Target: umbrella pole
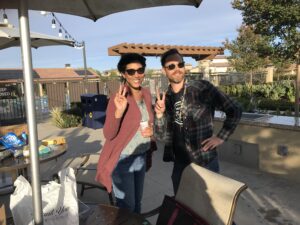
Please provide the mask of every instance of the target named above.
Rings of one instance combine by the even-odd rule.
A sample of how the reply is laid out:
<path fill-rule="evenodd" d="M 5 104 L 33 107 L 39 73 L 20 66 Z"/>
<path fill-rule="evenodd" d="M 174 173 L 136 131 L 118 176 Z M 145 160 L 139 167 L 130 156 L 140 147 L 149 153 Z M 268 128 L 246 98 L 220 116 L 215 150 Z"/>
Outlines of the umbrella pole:
<path fill-rule="evenodd" d="M 28 127 L 29 127 L 29 142 L 30 146 L 31 176 L 32 185 L 33 205 L 33 211 L 34 221 L 36 225 L 42 225 L 43 223 L 42 209 L 41 198 L 41 189 L 39 169 L 38 149 L 37 132 L 36 115 L 35 108 L 34 87 L 33 80 L 32 63 L 31 44 L 29 32 L 29 28 L 28 5 L 27 0 L 19 0 L 19 7 L 18 11 L 19 17 L 19 23 L 21 40 L 22 58 L 25 87 L 26 111 Z"/>

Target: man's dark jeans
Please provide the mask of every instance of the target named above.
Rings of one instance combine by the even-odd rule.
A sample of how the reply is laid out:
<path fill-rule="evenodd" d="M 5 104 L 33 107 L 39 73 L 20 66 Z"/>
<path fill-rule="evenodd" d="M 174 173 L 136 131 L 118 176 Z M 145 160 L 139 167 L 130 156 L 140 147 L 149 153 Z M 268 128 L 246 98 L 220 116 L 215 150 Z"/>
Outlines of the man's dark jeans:
<path fill-rule="evenodd" d="M 186 166 L 190 165 L 189 164 L 181 162 L 180 162 L 177 160 L 175 160 L 173 169 L 171 178 L 172 178 L 174 194 L 176 195 L 176 193 L 178 189 L 182 173 Z M 210 163 L 203 167 L 214 172 L 219 173 L 219 164 L 217 156 L 215 159 L 210 162 Z"/>

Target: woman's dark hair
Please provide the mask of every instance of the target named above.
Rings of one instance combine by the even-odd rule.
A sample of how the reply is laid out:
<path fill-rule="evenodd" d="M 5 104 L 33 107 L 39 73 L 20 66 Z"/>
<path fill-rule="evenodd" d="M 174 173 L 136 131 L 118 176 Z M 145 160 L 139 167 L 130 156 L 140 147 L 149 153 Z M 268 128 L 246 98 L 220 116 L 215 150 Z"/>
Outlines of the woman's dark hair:
<path fill-rule="evenodd" d="M 146 58 L 143 56 L 139 54 L 135 53 L 125 53 L 127 54 L 123 54 L 120 59 L 117 66 L 119 72 L 121 73 L 125 73 L 126 67 L 128 64 L 138 62 L 136 63 L 140 63 L 145 69 L 146 65 Z"/>
<path fill-rule="evenodd" d="M 182 56 L 178 51 L 177 49 L 173 48 L 171 49 L 170 49 L 162 54 L 161 57 L 161 64 L 163 68 L 166 62 L 167 57 L 171 56 L 172 55 L 178 54 L 182 59 L 183 62 L 183 58 Z"/>

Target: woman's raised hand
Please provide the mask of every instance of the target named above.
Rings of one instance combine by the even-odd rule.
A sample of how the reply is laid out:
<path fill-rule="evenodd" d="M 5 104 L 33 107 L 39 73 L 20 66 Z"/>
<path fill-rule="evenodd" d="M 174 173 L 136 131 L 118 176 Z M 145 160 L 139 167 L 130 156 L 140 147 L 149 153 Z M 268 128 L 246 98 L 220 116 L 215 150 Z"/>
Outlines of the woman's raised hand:
<path fill-rule="evenodd" d="M 121 118 L 126 109 L 127 105 L 127 100 L 126 95 L 125 97 L 127 91 L 125 86 L 124 85 L 120 85 L 119 90 L 114 99 L 114 103 L 116 108 L 115 114 L 115 118 Z"/>
<path fill-rule="evenodd" d="M 157 87 L 156 91 L 156 95 L 157 99 L 155 106 L 156 117 L 159 118 L 161 118 L 162 117 L 164 113 L 166 108 L 165 105 L 165 93 L 163 92 L 161 97 L 161 95 L 159 90 Z"/>

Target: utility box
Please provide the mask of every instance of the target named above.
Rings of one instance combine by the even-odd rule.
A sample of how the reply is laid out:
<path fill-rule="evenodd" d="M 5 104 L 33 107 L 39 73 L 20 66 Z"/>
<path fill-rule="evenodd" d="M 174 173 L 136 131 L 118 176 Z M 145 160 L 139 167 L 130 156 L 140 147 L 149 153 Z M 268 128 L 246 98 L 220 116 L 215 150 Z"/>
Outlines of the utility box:
<path fill-rule="evenodd" d="M 96 129 L 102 128 L 104 124 L 106 116 L 106 110 L 108 101 L 106 95 L 92 94 L 82 94 L 81 97 L 82 108 L 83 112 L 82 123 L 83 126 L 91 128 Z"/>

